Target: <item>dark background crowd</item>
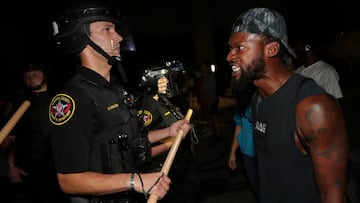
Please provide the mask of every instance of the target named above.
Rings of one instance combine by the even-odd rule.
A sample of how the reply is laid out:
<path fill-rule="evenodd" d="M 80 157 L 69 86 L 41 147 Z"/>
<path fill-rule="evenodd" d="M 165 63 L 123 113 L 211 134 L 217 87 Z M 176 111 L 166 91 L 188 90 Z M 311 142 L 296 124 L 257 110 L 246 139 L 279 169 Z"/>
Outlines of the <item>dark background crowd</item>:
<path fill-rule="evenodd" d="M 134 37 L 137 50 L 137 54 L 130 54 L 131 57 L 123 57 L 124 62 L 129 61 L 132 66 L 135 60 L 137 67 L 127 71 L 129 75 L 135 74 L 135 70 L 149 64 L 159 63 L 171 59 L 175 59 L 183 61 L 187 70 L 194 70 L 196 64 L 205 59 L 209 59 L 218 66 L 217 78 L 222 81 L 227 80 L 230 70 L 224 58 L 228 50 L 227 42 L 232 22 L 242 10 L 254 6 L 265 6 L 281 11 L 287 21 L 290 42 L 301 36 L 310 36 L 322 44 L 324 54 L 337 69 L 341 77 L 341 82 L 344 88 L 351 88 L 356 80 L 359 62 L 360 48 L 360 28 L 358 7 L 359 2 L 351 0 L 326 2 L 326 9 L 314 7 L 312 1 L 285 1 L 281 0 L 267 1 L 258 0 L 249 2 L 237 1 L 226 1 L 214 2 L 207 0 L 196 1 L 184 0 L 170 3 L 166 1 L 160 0 L 158 1 L 118 1 L 119 6 L 128 18 L 128 24 Z M 2 72 L 0 80 L 1 95 L 13 95 L 19 88 L 17 67 L 24 62 L 43 63 L 48 67 L 50 75 L 61 82 L 65 80 L 74 72 L 71 65 L 74 61 L 72 57 L 59 56 L 53 41 L 52 21 L 58 10 L 66 1 L 53 1 L 41 2 L 29 1 L 20 3 L 14 2 L 9 2 L 9 14 L 2 13 L 3 25 L 2 38 Z M 228 87 L 226 83 L 220 83 L 221 92 Z"/>

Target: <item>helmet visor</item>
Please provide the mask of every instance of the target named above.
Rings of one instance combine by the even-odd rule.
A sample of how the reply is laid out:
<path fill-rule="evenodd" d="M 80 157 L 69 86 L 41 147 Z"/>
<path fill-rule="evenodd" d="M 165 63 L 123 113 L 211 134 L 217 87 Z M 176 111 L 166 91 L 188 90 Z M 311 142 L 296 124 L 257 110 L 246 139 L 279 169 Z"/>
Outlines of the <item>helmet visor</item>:
<path fill-rule="evenodd" d="M 119 34 L 123 37 L 123 39 L 120 43 L 120 47 L 121 51 L 131 51 L 135 52 L 136 50 L 136 49 L 133 37 L 128 26 L 127 26 L 125 22 L 121 22 L 123 23 L 116 24 L 116 29 Z"/>

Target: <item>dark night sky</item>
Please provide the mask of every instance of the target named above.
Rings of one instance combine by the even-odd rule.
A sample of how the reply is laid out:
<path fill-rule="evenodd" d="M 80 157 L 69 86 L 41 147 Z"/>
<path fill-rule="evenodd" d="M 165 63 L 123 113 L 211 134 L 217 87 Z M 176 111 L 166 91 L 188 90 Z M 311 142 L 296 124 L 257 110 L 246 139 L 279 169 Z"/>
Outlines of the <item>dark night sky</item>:
<path fill-rule="evenodd" d="M 144 56 L 151 58 L 173 56 L 192 62 L 197 61 L 192 38 L 193 27 L 203 22 L 210 23 L 214 33 L 206 33 L 214 36 L 215 57 L 220 61 L 224 61 L 222 54 L 228 36 L 228 32 L 234 19 L 245 9 L 256 6 L 262 6 L 276 9 L 282 13 L 287 21 L 289 38 L 290 40 L 302 35 L 311 35 L 316 36 L 320 39 L 334 39 L 342 32 L 347 32 L 359 30 L 360 5 L 359 1 L 351 0 L 335 1 L 328 1 L 320 8 L 314 7 L 315 1 L 287 1 L 283 0 L 273 1 L 266 0 L 260 1 L 254 0 L 248 3 L 238 0 L 223 0 L 214 2 L 210 0 L 187 0 L 172 2 L 163 0 L 153 1 L 144 0 L 140 1 L 130 0 L 121 3 L 122 9 L 128 18 L 128 23 L 134 36 L 138 51 Z M 8 8 L 10 14 L 0 14 L 2 19 L 1 45 L 2 53 L 1 95 L 12 94 L 19 86 L 19 81 L 17 77 L 17 67 L 24 62 L 39 62 L 51 67 L 52 73 L 55 77 L 66 77 L 69 70 L 63 68 L 63 61 L 59 60 L 59 56 L 55 49 L 52 39 L 52 26 L 51 22 L 60 4 L 49 0 L 43 3 L 26 1 L 26 3 L 12 2 Z M 193 20 L 198 13 L 206 18 Z"/>

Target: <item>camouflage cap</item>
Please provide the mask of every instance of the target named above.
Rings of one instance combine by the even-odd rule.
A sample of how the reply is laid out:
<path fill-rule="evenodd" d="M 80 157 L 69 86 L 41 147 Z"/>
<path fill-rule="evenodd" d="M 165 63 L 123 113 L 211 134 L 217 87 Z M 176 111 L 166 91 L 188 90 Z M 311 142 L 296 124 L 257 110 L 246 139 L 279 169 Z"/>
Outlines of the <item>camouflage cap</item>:
<path fill-rule="evenodd" d="M 286 48 L 289 53 L 294 57 L 296 57 L 296 55 L 292 48 L 289 46 L 288 41 L 286 24 L 284 18 L 281 14 L 274 10 L 266 8 L 253 8 L 245 11 L 238 17 L 233 25 L 231 32 L 241 32 L 258 34 L 267 35 L 279 39 Z"/>

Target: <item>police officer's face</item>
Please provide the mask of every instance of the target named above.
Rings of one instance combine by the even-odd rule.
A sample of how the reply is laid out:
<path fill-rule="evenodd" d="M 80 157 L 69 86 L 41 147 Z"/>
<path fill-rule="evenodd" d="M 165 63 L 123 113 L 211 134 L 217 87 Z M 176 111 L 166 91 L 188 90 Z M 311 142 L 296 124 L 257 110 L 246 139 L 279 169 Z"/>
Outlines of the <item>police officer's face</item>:
<path fill-rule="evenodd" d="M 43 70 L 34 70 L 26 72 L 25 72 L 23 76 L 24 80 L 26 86 L 32 88 L 36 87 L 42 84 L 45 79 L 45 77 L 42 71 Z"/>
<path fill-rule="evenodd" d="M 123 39 L 123 38 L 120 34 L 116 32 L 114 23 L 105 21 L 98 21 L 90 24 L 90 39 L 96 44 L 104 50 L 105 52 L 111 56 L 120 56 L 120 43 Z"/>

